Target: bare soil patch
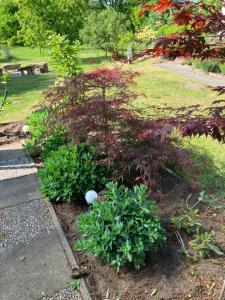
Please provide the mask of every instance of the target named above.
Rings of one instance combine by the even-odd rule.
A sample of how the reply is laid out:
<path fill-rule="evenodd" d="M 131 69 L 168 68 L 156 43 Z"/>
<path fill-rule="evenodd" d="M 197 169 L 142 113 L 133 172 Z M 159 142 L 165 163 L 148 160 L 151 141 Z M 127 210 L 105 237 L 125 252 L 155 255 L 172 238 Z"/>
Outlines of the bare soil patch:
<path fill-rule="evenodd" d="M 22 133 L 22 128 L 24 124 L 22 121 L 12 121 L 14 122 L 4 123 L 0 124 L 0 145 L 9 144 L 13 143 L 18 142 L 25 137 L 23 131 Z"/>
<path fill-rule="evenodd" d="M 163 225 L 167 231 L 167 242 L 155 253 L 148 254 L 146 260 L 146 266 L 139 271 L 127 267 L 122 269 L 118 274 L 112 267 L 105 265 L 98 259 L 92 256 L 74 250 L 74 253 L 78 260 L 81 269 L 87 273 L 86 279 L 94 300 L 98 300 L 105 299 L 108 290 L 109 296 L 109 300 L 147 300 L 151 299 L 164 300 L 184 300 L 189 299 L 200 300 L 213 300 L 218 299 L 225 275 L 224 271 L 225 259 L 216 257 L 209 259 L 200 259 L 194 262 L 178 252 L 180 246 L 176 238 L 174 230 L 170 224 L 170 218 L 180 211 L 181 205 L 181 199 L 185 199 L 189 192 L 189 188 L 184 184 L 180 184 L 175 185 L 169 192 L 165 194 L 162 200 L 158 200 L 159 210 L 157 213 L 161 216 Z M 54 207 L 69 241 L 73 245 L 79 237 L 75 224 L 77 218 L 81 213 L 85 213 L 88 208 L 85 204 L 64 204 L 54 204 Z M 225 230 L 224 226 L 225 222 L 225 216 L 224 209 L 216 209 L 201 207 L 200 220 L 206 229 L 212 233 L 215 241 L 225 251 Z M 182 236 L 186 244 L 189 238 Z"/>

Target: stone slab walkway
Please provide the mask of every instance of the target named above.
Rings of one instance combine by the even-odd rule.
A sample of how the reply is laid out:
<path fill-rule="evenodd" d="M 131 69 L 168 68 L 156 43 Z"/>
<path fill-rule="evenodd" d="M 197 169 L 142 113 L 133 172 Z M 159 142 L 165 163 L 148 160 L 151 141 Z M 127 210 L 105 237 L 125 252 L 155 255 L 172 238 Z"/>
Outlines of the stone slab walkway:
<path fill-rule="evenodd" d="M 182 64 L 178 61 L 164 61 L 158 64 L 158 66 L 162 68 L 179 74 L 187 77 L 193 80 L 199 81 L 200 82 L 206 85 L 214 87 L 221 86 L 225 86 L 225 76 L 223 75 L 209 73 L 208 75 L 206 72 L 200 70 L 194 69 L 190 66 L 186 65 L 180 65 Z"/>
<path fill-rule="evenodd" d="M 70 277 L 71 269 L 57 231 L 45 201 L 39 191 L 39 184 L 35 174 L 36 169 L 32 161 L 27 157 L 20 144 L 12 144 L 0 147 L 0 300 L 81 300 L 81 294 L 70 289 L 71 279 Z"/>

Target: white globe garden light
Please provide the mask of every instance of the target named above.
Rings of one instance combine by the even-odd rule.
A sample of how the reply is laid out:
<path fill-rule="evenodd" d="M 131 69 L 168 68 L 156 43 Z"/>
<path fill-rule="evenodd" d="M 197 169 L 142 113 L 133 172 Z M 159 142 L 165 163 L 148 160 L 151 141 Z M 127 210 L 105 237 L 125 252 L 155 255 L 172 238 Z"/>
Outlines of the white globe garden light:
<path fill-rule="evenodd" d="M 28 125 L 24 125 L 22 128 L 23 133 L 27 134 L 28 132 L 29 134 L 29 126 Z"/>
<path fill-rule="evenodd" d="M 94 201 L 98 198 L 98 194 L 93 190 L 89 191 L 88 191 L 85 196 L 86 202 L 90 205 L 91 203 L 92 205 Z"/>

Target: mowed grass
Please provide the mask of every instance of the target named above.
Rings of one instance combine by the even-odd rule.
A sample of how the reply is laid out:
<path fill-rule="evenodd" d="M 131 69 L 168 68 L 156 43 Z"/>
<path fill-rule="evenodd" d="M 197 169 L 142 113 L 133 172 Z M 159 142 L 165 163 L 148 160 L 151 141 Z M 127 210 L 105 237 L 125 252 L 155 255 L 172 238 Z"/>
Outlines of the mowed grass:
<path fill-rule="evenodd" d="M 7 122 L 15 120 L 25 120 L 30 113 L 43 99 L 42 92 L 53 85 L 57 76 L 56 65 L 52 62 L 47 49 L 42 49 L 42 50 L 25 47 L 16 47 L 11 50 L 13 56 L 13 60 L 4 59 L 3 55 L 0 56 L 0 65 L 6 63 L 19 63 L 23 66 L 33 63 L 44 62 L 48 62 L 51 71 L 47 74 L 9 78 L 9 80 L 7 84 L 9 92 L 8 99 L 10 103 L 5 109 L 4 114 L 1 115 L 1 122 Z M 80 62 L 81 68 L 85 71 L 89 71 L 108 64 L 112 62 L 110 58 L 106 59 L 103 51 L 82 46 L 80 54 Z M 4 92 L 0 90 L 0 97 Z"/>
<path fill-rule="evenodd" d="M 160 68 L 155 60 L 147 59 L 125 67 L 141 73 L 136 79 L 137 84 L 134 90 L 145 95 L 139 97 L 135 103 L 136 107 L 140 107 L 147 112 L 151 105 L 161 105 L 166 104 L 175 107 L 196 104 L 209 105 L 214 99 L 222 99 L 222 96 L 218 97 L 216 93 L 212 91 L 203 84 L 167 70 Z M 191 152 L 192 158 L 199 168 L 200 172 L 198 178 L 193 178 L 191 173 L 188 178 L 200 181 L 203 190 L 204 190 L 220 199 L 225 197 L 225 145 L 222 145 L 212 139 L 203 137 L 199 138 L 185 138 L 183 141 L 183 147 Z M 9 99 L 11 103 L 6 109 L 4 113 L 1 117 L 1 121 L 24 120 L 30 113 L 34 106 L 43 101 L 42 91 L 53 85 L 56 77 L 56 72 L 54 71 L 49 73 L 35 76 L 27 76 L 10 79 L 8 84 L 9 90 Z M 83 46 L 81 48 L 80 60 L 83 71 L 87 71 L 108 66 L 116 66 L 109 57 L 107 60 L 103 51 Z M 14 51 L 17 63 L 27 64 L 33 62 L 48 61 L 50 66 L 53 71 L 55 67 L 52 63 L 48 55 L 48 50 L 43 50 L 41 54 L 38 49 L 23 48 L 19 47 L 12 50 Z"/>
<path fill-rule="evenodd" d="M 144 111 L 148 112 L 151 105 L 164 105 L 164 104 L 175 107 L 185 106 L 199 104 L 206 107 L 212 103 L 212 101 L 225 98 L 223 96 L 219 96 L 209 88 L 199 82 L 190 79 L 176 73 L 163 69 L 158 66 L 158 61 L 154 60 L 144 60 L 144 61 L 133 64 L 130 68 L 140 73 L 136 80 L 137 84 L 135 90 L 140 93 L 143 93 L 145 96 L 139 98 L 135 103 L 136 106 Z M 187 174 L 187 177 L 191 180 L 201 182 L 201 188 L 218 199 L 225 200 L 225 145 L 206 137 L 196 137 L 194 138 L 187 138 L 183 139 L 183 148 L 187 150 L 191 153 L 191 157 L 195 163 L 199 170 L 199 175 L 197 179 L 191 174 Z"/>

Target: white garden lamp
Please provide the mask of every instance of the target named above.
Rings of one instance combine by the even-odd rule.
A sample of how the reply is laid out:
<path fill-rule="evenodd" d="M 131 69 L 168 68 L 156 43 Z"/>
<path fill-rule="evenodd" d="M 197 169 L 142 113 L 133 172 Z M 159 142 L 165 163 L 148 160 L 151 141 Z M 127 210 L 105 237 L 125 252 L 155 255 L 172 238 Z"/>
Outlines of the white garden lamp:
<path fill-rule="evenodd" d="M 24 125 L 22 128 L 23 133 L 25 134 L 29 133 L 29 126 L 28 125 Z"/>
<path fill-rule="evenodd" d="M 88 205 L 94 204 L 92 203 L 98 198 L 98 194 L 93 190 L 89 191 L 88 191 L 85 196 L 86 201 Z"/>

